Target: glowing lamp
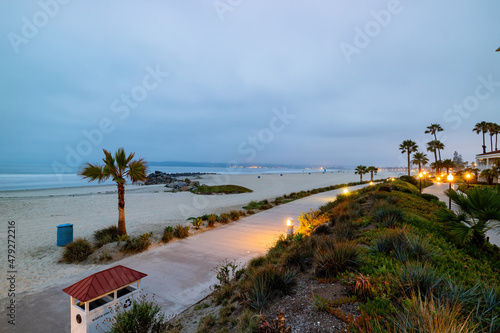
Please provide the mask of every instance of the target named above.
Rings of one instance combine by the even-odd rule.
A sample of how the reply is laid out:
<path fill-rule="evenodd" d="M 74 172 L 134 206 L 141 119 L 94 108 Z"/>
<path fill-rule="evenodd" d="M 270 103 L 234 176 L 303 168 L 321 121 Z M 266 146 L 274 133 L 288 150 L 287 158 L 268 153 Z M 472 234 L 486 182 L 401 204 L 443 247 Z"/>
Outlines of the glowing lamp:
<path fill-rule="evenodd" d="M 370 186 L 374 184 L 373 183 L 371 180 L 369 184 Z"/>
<path fill-rule="evenodd" d="M 466 175 L 467 180 L 468 178 L 469 180 L 471 176 L 468 172 Z"/>
<path fill-rule="evenodd" d="M 395 178 L 390 179 L 393 181 L 395 181 Z"/>
<path fill-rule="evenodd" d="M 437 181 L 440 181 L 441 179 L 441 177 L 437 177 Z"/>
<path fill-rule="evenodd" d="M 289 227 L 293 226 L 293 220 L 290 218 L 288 218 L 286 222 L 287 226 Z"/>
<path fill-rule="evenodd" d="M 294 220 L 292 218 L 288 218 L 286 222 L 287 228 L 287 234 L 289 237 L 293 237 L 293 236 L 294 230 L 293 232 L 294 227 L 293 224 Z"/>
<path fill-rule="evenodd" d="M 418 178 L 422 178 L 424 174 L 424 173 L 421 172 L 418 176 Z"/>
<path fill-rule="evenodd" d="M 343 192 L 345 194 L 347 194 L 349 192 L 348 189 L 344 189 Z"/>
<path fill-rule="evenodd" d="M 452 174 L 451 173 L 447 176 L 447 180 L 450 182 L 453 181 L 454 178 Z"/>

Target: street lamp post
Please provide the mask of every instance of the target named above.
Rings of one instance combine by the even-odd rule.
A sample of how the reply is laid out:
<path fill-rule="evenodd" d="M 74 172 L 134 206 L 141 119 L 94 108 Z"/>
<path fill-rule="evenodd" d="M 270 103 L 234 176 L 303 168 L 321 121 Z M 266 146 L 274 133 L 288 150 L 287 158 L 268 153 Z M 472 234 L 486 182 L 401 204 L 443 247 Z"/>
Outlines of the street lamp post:
<path fill-rule="evenodd" d="M 454 178 L 452 174 L 450 172 L 447 177 L 447 179 L 449 182 L 449 190 L 451 190 L 451 185 Z M 449 208 L 451 211 L 451 196 L 449 199 Z"/>
<path fill-rule="evenodd" d="M 293 232 L 294 226 L 294 220 L 292 218 L 288 218 L 286 222 L 287 226 L 287 234 L 289 237 L 293 237 L 294 231 Z"/>

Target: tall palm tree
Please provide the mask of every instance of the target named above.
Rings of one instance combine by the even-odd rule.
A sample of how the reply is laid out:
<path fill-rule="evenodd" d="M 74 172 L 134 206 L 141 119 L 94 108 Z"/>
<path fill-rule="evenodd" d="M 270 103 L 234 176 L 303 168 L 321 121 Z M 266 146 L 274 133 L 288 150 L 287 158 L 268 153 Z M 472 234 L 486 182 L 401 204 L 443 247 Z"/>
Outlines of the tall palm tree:
<path fill-rule="evenodd" d="M 458 213 L 445 209 L 438 210 L 438 220 L 445 223 L 445 227 L 449 229 L 452 234 L 454 234 L 461 243 L 472 243 L 481 248 L 485 241 L 485 235 L 488 230 L 494 229 L 499 230 L 500 224 L 500 195 L 499 191 L 490 187 L 476 187 L 464 193 L 460 193 L 450 189 L 446 191 L 446 195 L 459 207 Z"/>
<path fill-rule="evenodd" d="M 419 166 L 419 174 L 421 173 L 421 169 L 423 165 L 426 165 L 429 161 L 426 154 L 422 152 L 416 152 L 413 156 L 412 163 Z"/>
<path fill-rule="evenodd" d="M 125 214 L 125 200 L 124 196 L 125 192 L 125 186 L 126 178 L 130 179 L 133 183 L 146 180 L 146 176 L 147 164 L 143 159 L 133 160 L 135 153 L 131 153 L 127 157 L 123 148 L 119 148 L 113 157 L 111 153 L 104 149 L 103 150 L 105 157 L 103 159 L 104 165 L 86 163 L 82 170 L 77 173 L 85 179 L 89 179 L 89 182 L 97 180 L 99 182 L 106 180 L 111 177 L 117 183 L 118 193 L 118 209 L 119 213 L 118 220 L 118 227 L 120 235 L 126 235 Z"/>
<path fill-rule="evenodd" d="M 434 136 L 434 140 L 438 141 L 436 133 L 439 132 L 443 131 L 443 129 L 440 124 L 432 124 L 429 126 L 427 126 L 427 130 L 425 132 L 426 134 L 430 134 Z M 441 160 L 440 149 L 438 149 L 437 152 L 438 152 L 439 160 Z"/>
<path fill-rule="evenodd" d="M 444 148 L 444 144 L 438 140 L 433 140 L 427 143 L 427 151 L 433 152 L 435 157 L 435 166 L 436 174 L 437 176 L 440 172 L 440 163 L 438 163 L 437 152 L 439 150 L 445 149 Z"/>
<path fill-rule="evenodd" d="M 355 170 L 355 174 L 359 174 L 360 176 L 360 182 L 364 181 L 362 180 L 363 174 L 364 174 L 368 173 L 367 168 L 366 166 L 360 165 L 358 166 L 357 166 Z"/>
<path fill-rule="evenodd" d="M 483 144 L 482 146 L 483 150 L 483 154 L 487 153 L 486 152 L 485 137 L 485 133 L 489 132 L 488 131 L 488 123 L 484 121 L 477 123 L 476 124 L 472 131 L 477 133 L 478 134 L 482 133 L 483 135 Z"/>
<path fill-rule="evenodd" d="M 418 146 L 414 141 L 410 140 L 404 140 L 402 144 L 400 144 L 399 148 L 403 154 L 406 153 L 407 153 L 408 163 L 408 176 L 410 176 L 410 168 L 411 170 L 410 158 L 412 153 L 417 152 Z"/>
<path fill-rule="evenodd" d="M 373 181 L 373 177 L 375 173 L 376 175 L 378 171 L 378 168 L 374 166 L 370 166 L 365 170 L 371 174 L 371 181 Z"/>
<path fill-rule="evenodd" d="M 493 136 L 495 136 L 495 148 L 494 150 L 497 151 L 498 149 L 498 135 L 500 132 L 500 125 L 499 125 L 495 123 L 489 123 L 488 130 L 488 131 L 490 134 L 491 151 L 493 151 L 493 143 L 492 140 Z"/>

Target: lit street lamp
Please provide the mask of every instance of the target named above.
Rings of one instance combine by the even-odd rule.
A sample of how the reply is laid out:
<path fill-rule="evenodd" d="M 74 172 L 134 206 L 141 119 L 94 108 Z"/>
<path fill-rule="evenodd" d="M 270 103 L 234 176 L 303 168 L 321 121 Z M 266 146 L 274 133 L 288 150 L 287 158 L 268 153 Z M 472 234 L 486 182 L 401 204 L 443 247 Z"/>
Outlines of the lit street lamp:
<path fill-rule="evenodd" d="M 287 236 L 292 237 L 293 237 L 294 231 L 293 232 L 294 224 L 293 226 L 294 220 L 290 218 L 288 218 L 286 222 L 287 228 Z"/>
<path fill-rule="evenodd" d="M 449 182 L 449 190 L 451 190 L 451 185 L 454 178 L 452 174 L 450 174 L 452 173 L 448 174 L 447 179 Z M 449 209 L 451 209 L 451 196 L 449 199 Z"/>
<path fill-rule="evenodd" d="M 471 176 L 468 172 L 465 177 L 466 177 L 467 188 L 469 188 L 469 181 L 471 177 Z"/>
<path fill-rule="evenodd" d="M 419 189 L 421 195 L 422 192 L 422 181 L 423 173 L 421 173 L 418 175 L 419 181 Z"/>

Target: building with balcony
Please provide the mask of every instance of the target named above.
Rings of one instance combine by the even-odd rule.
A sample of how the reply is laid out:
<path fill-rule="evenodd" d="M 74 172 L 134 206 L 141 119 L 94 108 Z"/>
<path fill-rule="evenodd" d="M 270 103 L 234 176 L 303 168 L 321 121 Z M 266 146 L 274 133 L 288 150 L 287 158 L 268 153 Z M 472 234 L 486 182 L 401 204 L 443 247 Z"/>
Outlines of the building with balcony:
<path fill-rule="evenodd" d="M 487 169 L 491 169 L 495 164 L 496 163 L 500 161 L 500 150 L 490 152 L 476 155 L 475 160 L 476 158 L 476 166 L 479 170 L 479 173 L 484 170 Z M 500 178 L 496 177 L 493 179 L 493 183 L 500 183 L 499 179 Z M 479 177 L 478 181 L 487 181 L 483 178 Z"/>

